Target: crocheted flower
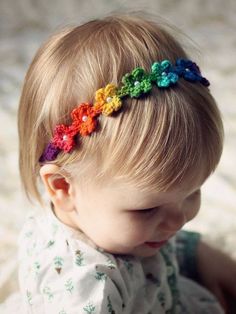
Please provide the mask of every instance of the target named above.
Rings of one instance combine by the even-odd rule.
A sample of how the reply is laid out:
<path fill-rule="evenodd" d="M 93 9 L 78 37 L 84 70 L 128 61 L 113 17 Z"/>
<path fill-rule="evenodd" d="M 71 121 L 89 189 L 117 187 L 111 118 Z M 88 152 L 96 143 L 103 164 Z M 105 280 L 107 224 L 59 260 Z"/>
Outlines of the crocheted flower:
<path fill-rule="evenodd" d="M 97 123 L 95 117 L 99 114 L 94 108 L 91 104 L 86 103 L 82 103 L 76 108 L 72 111 L 71 115 L 72 121 L 73 119 L 72 127 L 76 132 L 83 136 L 89 135 L 91 133 L 95 130 Z"/>
<path fill-rule="evenodd" d="M 96 91 L 95 98 L 95 102 L 94 107 L 97 112 L 103 112 L 101 113 L 107 116 L 110 115 L 113 111 L 117 111 L 121 108 L 122 104 L 120 97 L 117 96 L 117 87 L 113 84 L 109 84 L 104 88 L 102 88 Z"/>
<path fill-rule="evenodd" d="M 55 160 L 60 152 L 60 149 L 55 146 L 51 143 L 49 143 L 45 149 L 39 160 L 39 162 L 51 161 Z"/>
<path fill-rule="evenodd" d="M 202 77 L 200 70 L 196 63 L 192 62 L 192 61 L 187 59 L 183 59 L 179 58 L 176 62 L 175 71 L 178 75 L 182 77 L 186 80 L 192 82 L 199 82 L 205 86 L 209 86 L 210 84 L 208 80 L 206 78 Z"/>
<path fill-rule="evenodd" d="M 171 61 L 165 60 L 161 62 L 154 62 L 151 68 L 151 80 L 155 82 L 156 83 L 158 87 L 165 88 L 169 87 L 170 85 L 174 85 L 178 80 L 178 75 L 172 71 L 172 66 L 170 62 Z"/>
<path fill-rule="evenodd" d="M 152 89 L 152 86 L 150 77 L 144 70 L 143 68 L 137 67 L 130 73 L 125 74 L 122 79 L 123 86 L 121 88 L 118 92 L 118 95 L 121 97 L 128 95 L 131 97 L 138 97 L 142 94 L 147 93 Z"/>
<path fill-rule="evenodd" d="M 70 152 L 75 145 L 74 136 L 75 136 L 75 132 L 71 126 L 67 126 L 63 124 L 62 124 L 55 126 L 54 135 L 51 143 L 56 147 L 64 151 L 65 152 Z"/>

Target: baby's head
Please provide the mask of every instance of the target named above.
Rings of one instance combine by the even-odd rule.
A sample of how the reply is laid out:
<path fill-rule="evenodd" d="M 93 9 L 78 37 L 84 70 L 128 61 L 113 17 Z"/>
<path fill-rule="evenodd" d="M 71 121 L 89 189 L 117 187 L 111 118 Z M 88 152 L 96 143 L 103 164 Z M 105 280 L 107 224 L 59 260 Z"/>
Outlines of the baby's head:
<path fill-rule="evenodd" d="M 204 79 L 191 82 L 181 74 L 176 72 L 166 79 L 170 65 L 164 63 L 153 66 L 155 62 L 166 60 L 175 66 L 178 59 L 188 59 L 187 55 L 180 45 L 166 30 L 156 23 L 139 16 L 114 15 L 103 19 L 94 20 L 80 26 L 66 29 L 52 36 L 38 51 L 26 76 L 19 109 L 20 162 L 21 177 L 27 194 L 41 201 L 38 185 L 38 178 L 42 178 L 54 206 L 55 213 L 65 223 L 79 228 L 99 246 L 112 253 L 129 253 L 141 255 L 153 254 L 153 245 L 143 243 L 165 240 L 174 234 L 187 221 L 195 217 L 200 205 L 200 187 L 217 166 L 222 152 L 223 128 L 219 111 Z M 63 135 L 57 142 L 58 146 L 51 156 L 47 148 L 55 134 L 55 128 L 60 131 L 59 125 L 63 125 L 62 129 L 75 124 L 71 121 L 81 118 L 75 108 L 85 102 L 85 110 L 93 106 L 100 114 L 95 116 L 96 127 L 91 123 L 86 125 L 86 130 L 77 129 L 77 135 L 72 134 L 75 142 L 61 145 Z M 119 88 L 121 99 L 113 103 L 118 106 L 111 115 L 100 107 L 102 100 L 110 102 L 114 94 L 114 88 L 103 90 L 95 96 L 95 92 L 111 83 L 118 87 L 122 85 L 122 77 L 131 71 L 140 66 L 147 74 L 152 70 L 152 82 L 148 75 L 139 95 L 137 90 Z M 160 87 L 154 86 L 155 69 L 160 72 L 160 66 L 167 66 L 167 71 L 158 79 Z M 141 84 L 132 76 L 127 77 L 126 83 Z M 75 112 L 73 120 L 70 114 Z M 72 129 L 68 127 L 68 136 Z"/>

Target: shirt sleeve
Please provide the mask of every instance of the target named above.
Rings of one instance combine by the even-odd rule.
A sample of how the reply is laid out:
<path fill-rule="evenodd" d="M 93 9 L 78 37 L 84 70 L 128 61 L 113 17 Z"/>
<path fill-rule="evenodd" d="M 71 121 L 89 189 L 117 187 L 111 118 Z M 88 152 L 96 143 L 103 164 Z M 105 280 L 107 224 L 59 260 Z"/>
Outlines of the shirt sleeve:
<path fill-rule="evenodd" d="M 122 292 L 125 284 L 114 260 L 81 242 L 78 245 L 78 241 L 58 237 L 37 242 L 40 237 L 34 237 L 34 232 L 27 231 L 23 236 L 21 243 L 21 250 L 19 268 L 19 278 L 20 288 L 24 306 L 24 313 L 28 313 L 41 314 L 45 313 L 58 314 L 94 314 L 127 313 L 123 301 Z"/>
<path fill-rule="evenodd" d="M 177 233 L 176 238 L 176 250 L 177 262 L 178 260 L 180 274 L 193 280 L 198 281 L 199 277 L 197 265 L 197 247 L 201 237 L 200 233 L 189 231 L 182 230 Z"/>

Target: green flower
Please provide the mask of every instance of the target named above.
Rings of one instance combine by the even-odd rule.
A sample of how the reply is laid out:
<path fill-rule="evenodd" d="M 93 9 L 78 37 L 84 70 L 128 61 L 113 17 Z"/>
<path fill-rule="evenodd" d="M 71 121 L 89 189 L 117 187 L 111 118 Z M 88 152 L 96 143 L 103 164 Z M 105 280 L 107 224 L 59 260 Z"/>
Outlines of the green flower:
<path fill-rule="evenodd" d="M 149 75 L 142 68 L 138 67 L 137 67 L 130 73 L 125 74 L 122 79 L 123 86 L 121 88 L 118 92 L 118 97 L 123 97 L 128 95 L 133 98 L 133 97 L 137 98 L 141 95 L 145 93 L 148 93 L 152 88 L 151 79 Z"/>
<path fill-rule="evenodd" d="M 107 279 L 107 275 L 105 273 L 101 272 L 98 272 L 97 270 L 95 278 L 99 281 L 105 281 Z"/>
<path fill-rule="evenodd" d="M 89 302 L 83 309 L 85 313 L 86 312 L 88 314 L 90 314 L 94 313 L 95 309 L 96 309 L 93 303 Z"/>
<path fill-rule="evenodd" d="M 51 247 L 55 244 L 55 240 L 49 240 L 49 241 L 46 246 L 46 248 L 50 248 Z"/>
<path fill-rule="evenodd" d="M 83 259 L 83 254 L 80 250 L 76 250 L 75 254 L 76 256 L 75 261 L 76 265 L 81 266 L 83 266 L 84 258 Z"/>
<path fill-rule="evenodd" d="M 49 286 L 45 286 L 43 289 L 43 294 L 47 296 L 49 303 L 53 298 L 54 296 L 52 291 L 50 287 Z"/>
<path fill-rule="evenodd" d="M 66 290 L 71 293 L 72 293 L 74 289 L 74 285 L 72 281 L 72 278 L 69 278 L 65 283 Z"/>
<path fill-rule="evenodd" d="M 54 261 L 54 265 L 55 269 L 59 275 L 61 272 L 62 267 L 64 263 L 64 262 L 63 258 L 59 256 L 56 256 L 53 261 Z"/>
<path fill-rule="evenodd" d="M 161 62 L 154 62 L 151 68 L 151 81 L 154 81 L 158 87 L 165 88 L 175 84 L 178 80 L 178 75 L 172 71 L 172 66 L 170 62 L 171 61 L 165 60 Z"/>

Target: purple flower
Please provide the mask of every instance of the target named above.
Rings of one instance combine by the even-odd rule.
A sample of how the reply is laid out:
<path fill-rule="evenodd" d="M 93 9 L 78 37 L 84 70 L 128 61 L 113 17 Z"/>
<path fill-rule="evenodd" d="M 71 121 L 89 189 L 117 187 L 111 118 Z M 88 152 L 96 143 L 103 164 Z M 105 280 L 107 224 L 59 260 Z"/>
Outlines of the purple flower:
<path fill-rule="evenodd" d="M 44 162 L 48 161 L 52 161 L 56 159 L 61 150 L 57 147 L 55 146 L 51 143 L 49 143 L 45 149 L 39 160 L 39 162 L 43 163 Z"/>

